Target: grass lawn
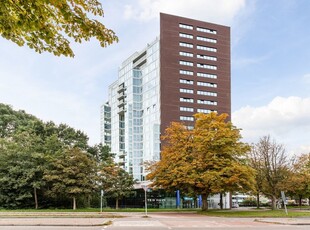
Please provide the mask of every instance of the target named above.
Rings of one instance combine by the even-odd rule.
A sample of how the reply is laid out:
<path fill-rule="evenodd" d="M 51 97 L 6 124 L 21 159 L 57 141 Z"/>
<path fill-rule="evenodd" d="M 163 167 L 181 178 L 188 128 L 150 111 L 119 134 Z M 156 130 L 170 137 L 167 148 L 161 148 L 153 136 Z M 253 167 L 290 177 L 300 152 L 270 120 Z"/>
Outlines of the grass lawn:
<path fill-rule="evenodd" d="M 11 210 L 7 209 L 0 209 L 0 212 L 52 212 L 78 212 L 100 212 L 100 208 L 83 208 L 75 210 L 69 209 L 15 209 Z M 145 208 L 119 208 L 118 210 L 110 208 L 103 208 L 102 211 L 105 212 L 145 212 Z M 147 211 L 150 212 L 197 212 L 197 209 L 158 209 L 148 208 Z"/>
<path fill-rule="evenodd" d="M 294 217 L 310 217 L 310 211 L 308 210 L 292 209 L 288 209 L 288 216 L 283 209 L 279 210 L 260 209 L 252 208 L 254 209 L 240 210 L 236 209 L 228 210 L 215 210 L 201 211 L 198 209 L 154 209 L 150 208 L 147 210 L 149 213 L 160 212 L 190 212 L 208 216 L 227 217 L 236 217 L 234 218 L 242 217 L 246 218 L 247 217 L 273 218 L 278 217 L 283 217 L 287 218 Z M 96 215 L 100 214 L 100 209 L 96 208 L 85 208 L 83 209 L 78 209 L 76 210 L 68 209 L 18 209 L 14 210 L 0 209 L 0 213 L 15 213 L 13 212 L 25 213 L 26 216 L 28 212 L 29 213 L 50 213 L 51 216 L 54 213 L 68 213 L 66 215 L 70 216 L 70 213 L 77 215 L 81 212 L 81 215 L 85 215 L 90 216 L 92 212 Z M 117 212 L 145 212 L 145 209 L 141 208 L 123 209 L 119 209 L 117 210 L 109 208 L 110 209 L 104 208 L 102 214 L 106 213 Z"/>
<path fill-rule="evenodd" d="M 310 217 L 310 212 L 308 211 L 292 210 L 288 210 L 288 215 L 286 215 L 285 210 L 268 210 L 264 209 L 260 210 L 254 209 L 252 210 L 219 210 L 199 211 L 198 213 L 209 216 L 228 217 L 267 217 L 273 218 L 280 217 L 290 217 L 288 218 L 297 217 Z"/>

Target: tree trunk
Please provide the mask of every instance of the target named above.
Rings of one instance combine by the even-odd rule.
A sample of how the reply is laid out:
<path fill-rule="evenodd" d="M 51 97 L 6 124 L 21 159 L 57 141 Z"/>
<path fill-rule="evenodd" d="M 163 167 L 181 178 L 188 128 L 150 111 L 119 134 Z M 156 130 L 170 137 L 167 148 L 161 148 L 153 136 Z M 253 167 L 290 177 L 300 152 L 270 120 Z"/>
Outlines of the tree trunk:
<path fill-rule="evenodd" d="M 76 199 L 77 198 L 73 197 L 73 210 L 76 210 Z"/>
<path fill-rule="evenodd" d="M 91 204 L 91 196 L 89 194 L 87 197 L 87 207 L 90 208 Z"/>
<path fill-rule="evenodd" d="M 224 194 L 220 193 L 220 208 L 222 211 L 223 207 L 223 195 Z"/>
<path fill-rule="evenodd" d="M 38 189 L 34 188 L 34 197 L 35 205 L 35 209 L 38 209 L 38 203 L 37 194 L 37 190 Z"/>
<path fill-rule="evenodd" d="M 260 207 L 260 198 L 259 193 L 258 191 L 256 195 L 257 199 L 256 198 L 257 202 L 257 209 L 261 208 Z"/>
<path fill-rule="evenodd" d="M 301 210 L 302 202 L 302 196 L 301 195 L 297 196 L 299 197 L 299 206 Z"/>
<path fill-rule="evenodd" d="M 202 194 L 202 209 L 203 211 L 207 211 L 208 209 L 208 200 L 207 202 L 208 195 L 206 194 Z"/>
<path fill-rule="evenodd" d="M 116 198 L 116 209 L 120 208 L 119 207 L 119 200 L 120 199 Z"/>
<path fill-rule="evenodd" d="M 276 197 L 274 196 L 271 197 L 272 201 L 271 208 L 272 210 L 276 210 Z"/>

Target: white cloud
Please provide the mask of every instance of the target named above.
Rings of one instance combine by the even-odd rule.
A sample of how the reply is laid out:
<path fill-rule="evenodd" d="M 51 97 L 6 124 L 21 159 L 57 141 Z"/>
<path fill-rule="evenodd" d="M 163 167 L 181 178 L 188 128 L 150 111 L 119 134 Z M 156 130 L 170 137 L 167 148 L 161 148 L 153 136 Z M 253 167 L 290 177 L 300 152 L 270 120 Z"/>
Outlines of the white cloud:
<path fill-rule="evenodd" d="M 194 18 L 200 20 L 214 21 L 215 22 L 225 24 L 230 24 L 239 11 L 244 8 L 246 4 L 246 0 L 233 0 L 235 1 L 219 0 L 216 1 L 212 0 L 194 0 L 190 1 L 186 0 L 137 0 L 132 3 L 125 5 L 124 10 L 124 15 L 127 20 L 132 18 L 143 21 L 147 21 L 158 17 L 160 12 L 178 15 L 186 17 Z"/>
<path fill-rule="evenodd" d="M 242 129 L 241 133 L 245 140 L 249 142 L 257 142 L 259 138 L 265 135 L 269 135 L 269 134 L 279 142 L 283 144 L 287 147 L 288 152 L 297 154 L 302 152 L 306 152 L 310 150 L 310 105 L 310 98 L 290 97 L 285 98 L 283 97 L 275 97 L 267 106 L 255 107 L 247 106 L 233 112 L 232 118 L 234 125 Z"/>

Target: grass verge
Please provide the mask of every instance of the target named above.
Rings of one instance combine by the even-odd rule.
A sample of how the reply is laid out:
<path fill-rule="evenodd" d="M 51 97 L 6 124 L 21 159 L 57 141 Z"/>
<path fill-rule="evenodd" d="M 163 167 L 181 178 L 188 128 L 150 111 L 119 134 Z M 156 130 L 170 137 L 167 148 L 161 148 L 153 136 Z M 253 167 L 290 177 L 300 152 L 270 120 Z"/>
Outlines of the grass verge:
<path fill-rule="evenodd" d="M 239 218 L 237 217 L 252 218 L 258 217 L 265 218 L 276 218 L 280 217 L 284 218 L 303 217 L 310 217 L 310 212 L 304 211 L 298 211 L 288 210 L 288 214 L 287 216 L 284 210 L 248 210 L 250 211 L 244 210 L 239 210 L 241 211 L 235 210 L 210 210 L 208 211 L 199 211 L 200 214 L 208 216 L 225 217 L 232 217 Z"/>
<path fill-rule="evenodd" d="M 88 213 L 92 213 L 92 212 L 96 213 L 100 212 L 100 209 L 96 208 L 85 208 L 83 209 L 78 209 L 74 210 L 70 209 L 15 209 L 11 210 L 7 209 L 0 209 L 0 212 L 26 212 L 24 213 L 31 212 L 49 212 L 51 213 L 55 212 L 68 213 L 77 213 L 81 212 Z M 106 208 L 101 211 L 103 212 L 145 212 L 145 208 L 122 208 L 118 209 Z M 149 208 L 151 209 L 147 209 L 148 212 L 197 212 L 197 209 L 155 209 Z"/>

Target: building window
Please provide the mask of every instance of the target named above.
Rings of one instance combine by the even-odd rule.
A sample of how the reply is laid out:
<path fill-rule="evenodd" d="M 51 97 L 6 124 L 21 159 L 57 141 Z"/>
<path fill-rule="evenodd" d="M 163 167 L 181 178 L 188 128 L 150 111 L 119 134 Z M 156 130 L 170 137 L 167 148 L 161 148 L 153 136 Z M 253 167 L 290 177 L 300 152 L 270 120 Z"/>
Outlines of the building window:
<path fill-rule="evenodd" d="M 179 45 L 180 46 L 182 47 L 193 48 L 193 44 L 189 43 L 180 42 Z"/>
<path fill-rule="evenodd" d="M 181 56 L 193 57 L 193 53 L 186 52 L 180 51 L 179 54 Z"/>
<path fill-rule="evenodd" d="M 202 68 L 208 69 L 217 70 L 217 66 L 210 65 L 206 64 L 197 63 L 197 67 Z"/>
<path fill-rule="evenodd" d="M 183 121 L 194 121 L 194 118 L 193 117 L 185 116 L 180 116 L 180 120 Z"/>
<path fill-rule="evenodd" d="M 217 79 L 217 75 L 204 73 L 197 73 L 197 76 L 200 77 L 209 78 L 213 79 Z"/>
<path fill-rule="evenodd" d="M 197 40 L 204 41 L 212 43 L 217 43 L 217 41 L 218 40 L 209 38 L 198 36 L 197 35 Z"/>
<path fill-rule="evenodd" d="M 197 27 L 197 31 L 208 33 L 213 34 L 217 34 L 217 31 L 215 30 L 209 29 L 207 28 Z"/>
<path fill-rule="evenodd" d="M 211 96 L 217 97 L 217 93 L 213 92 L 205 91 L 199 91 L 198 89 L 197 93 L 198 95 L 202 95 Z"/>
<path fill-rule="evenodd" d="M 206 113 L 207 114 L 212 112 L 212 110 L 206 109 L 197 109 L 197 112 L 200 113 Z"/>
<path fill-rule="evenodd" d="M 197 56 L 196 57 L 200 59 L 210 60 L 213 61 L 217 61 L 217 57 L 210 56 L 206 55 L 197 54 Z"/>
<path fill-rule="evenodd" d="M 186 107 L 180 107 L 180 111 L 190 112 L 194 112 L 194 108 Z"/>
<path fill-rule="evenodd" d="M 199 104 L 215 105 L 217 105 L 217 102 L 215 101 L 204 100 L 198 99 L 197 102 Z"/>
<path fill-rule="evenodd" d="M 193 35 L 189 34 L 181 33 L 179 33 L 179 37 L 187 38 L 192 39 L 193 39 Z"/>
<path fill-rule="evenodd" d="M 183 102 L 194 103 L 194 99 L 190 98 L 180 98 L 180 102 Z"/>
<path fill-rule="evenodd" d="M 213 83 L 203 82 L 198 81 L 197 84 L 199 86 L 204 86 L 208 87 L 217 88 L 217 84 Z"/>
<path fill-rule="evenodd" d="M 187 89 L 181 88 L 180 91 L 182 93 L 186 93 L 193 94 L 194 92 L 195 91 L 191 89 Z"/>
<path fill-rule="evenodd" d="M 185 75 L 193 75 L 193 72 L 191 71 L 184 70 L 180 70 L 179 73 Z"/>
<path fill-rule="evenodd" d="M 181 28 L 193 30 L 193 26 L 185 24 L 180 23 L 179 26 Z"/>
<path fill-rule="evenodd" d="M 205 46 L 199 45 L 197 45 L 197 49 L 202 50 L 204 50 L 212 52 L 217 52 L 217 49 L 215 48 Z"/>
<path fill-rule="evenodd" d="M 182 65 L 189 66 L 193 66 L 193 62 L 183 61 L 179 61 L 179 64 Z"/>
<path fill-rule="evenodd" d="M 193 81 L 191 80 L 184 79 L 180 79 L 180 81 L 179 82 L 183 84 L 186 84 L 193 85 Z"/>

